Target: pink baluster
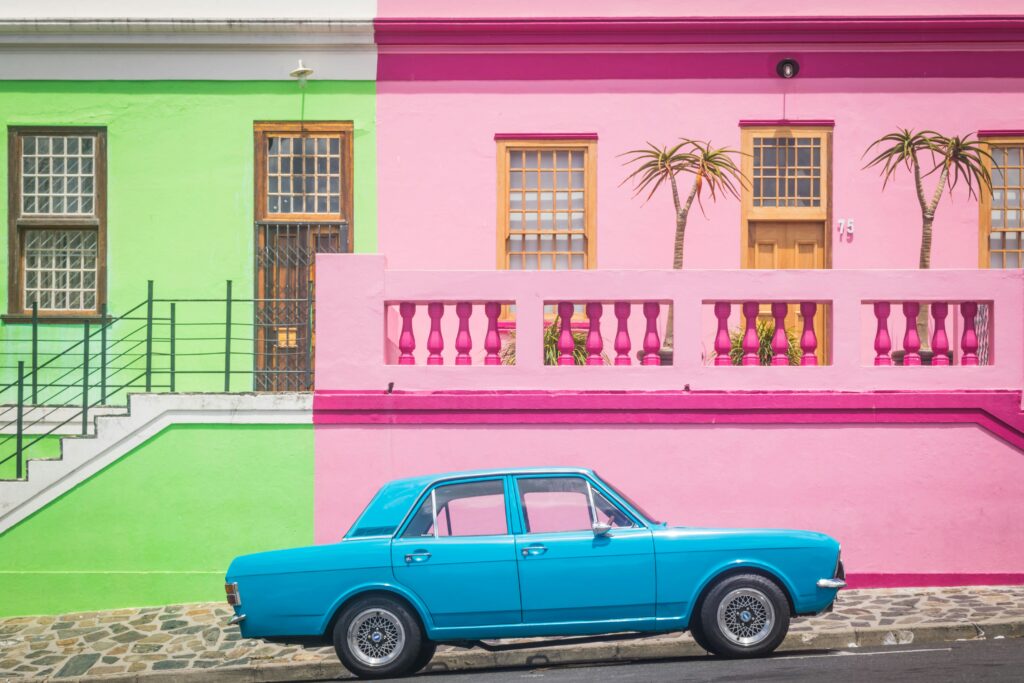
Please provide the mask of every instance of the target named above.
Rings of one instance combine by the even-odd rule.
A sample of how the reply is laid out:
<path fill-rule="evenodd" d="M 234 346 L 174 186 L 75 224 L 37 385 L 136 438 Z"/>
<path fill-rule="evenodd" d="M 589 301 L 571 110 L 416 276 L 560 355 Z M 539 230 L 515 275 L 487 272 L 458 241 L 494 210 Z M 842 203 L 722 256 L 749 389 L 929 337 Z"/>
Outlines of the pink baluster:
<path fill-rule="evenodd" d="M 874 347 L 876 354 L 874 361 L 874 365 L 879 366 L 892 366 L 892 361 L 889 353 L 891 349 L 891 339 L 888 330 L 887 321 L 891 311 L 889 302 L 874 302 L 873 308 L 877 323 Z"/>
<path fill-rule="evenodd" d="M 399 339 L 399 348 L 401 353 L 399 359 L 399 365 L 414 365 L 415 363 L 413 352 L 416 346 L 412 325 L 416 307 L 414 303 L 408 302 L 404 302 L 399 305 L 399 310 L 402 321 L 402 327 Z"/>
<path fill-rule="evenodd" d="M 619 366 L 631 365 L 631 360 L 629 356 L 631 345 L 627 324 L 631 309 L 631 304 L 628 302 L 616 302 L 614 306 L 614 310 L 617 320 L 617 331 L 614 342 L 614 346 L 617 354 L 614 363 Z"/>
<path fill-rule="evenodd" d="M 975 326 L 975 321 L 979 304 L 975 302 L 962 302 L 960 308 L 964 325 L 964 329 L 961 342 L 962 355 L 961 364 L 965 366 L 977 366 L 979 362 L 977 355 L 979 344 Z"/>
<path fill-rule="evenodd" d="M 484 307 L 485 312 L 488 322 L 487 332 L 485 337 L 484 346 L 486 353 L 484 365 L 500 365 L 501 362 L 499 354 L 501 346 L 500 335 L 498 331 L 498 320 L 501 308 L 500 304 L 496 302 L 487 302 Z"/>
<path fill-rule="evenodd" d="M 586 306 L 586 313 L 589 319 L 589 329 L 586 341 L 587 358 L 586 365 L 603 365 L 603 360 L 601 355 L 603 350 L 603 342 L 600 330 L 600 321 L 603 311 L 603 307 L 601 303 L 588 303 Z"/>
<path fill-rule="evenodd" d="M 920 304 L 917 302 L 903 302 L 902 309 L 906 319 L 906 328 L 903 343 L 905 353 L 903 362 L 904 366 L 921 366 L 921 358 L 918 352 L 921 346 L 920 338 L 917 331 L 917 320 L 920 310 Z"/>
<path fill-rule="evenodd" d="M 759 360 L 758 353 L 760 344 L 756 326 L 756 322 L 759 310 L 759 304 L 755 301 L 749 301 L 742 304 L 742 310 L 745 317 L 746 326 L 742 341 L 742 347 L 743 351 L 742 362 L 742 366 L 754 366 L 759 365 Z"/>
<path fill-rule="evenodd" d="M 731 360 L 730 356 L 731 348 L 731 339 L 728 330 L 728 320 L 731 310 L 731 304 L 728 302 L 716 302 L 714 306 L 714 313 L 718 321 L 718 327 L 714 342 L 714 347 L 716 352 L 716 356 L 714 362 L 715 366 L 726 366 L 731 365 Z"/>
<path fill-rule="evenodd" d="M 456 305 L 456 313 L 459 320 L 459 326 L 455 344 L 457 355 L 455 361 L 455 365 L 472 365 L 472 360 L 469 353 L 472 348 L 472 344 L 471 335 L 469 329 L 469 319 L 472 313 L 472 304 L 467 302 L 461 302 Z"/>
<path fill-rule="evenodd" d="M 773 353 L 771 364 L 775 366 L 787 366 L 789 363 L 789 342 L 785 327 L 785 320 L 788 310 L 788 305 L 785 303 L 773 303 L 771 309 L 774 320 L 775 327 L 771 345 Z"/>
<path fill-rule="evenodd" d="M 557 343 L 557 347 L 559 352 L 558 361 L 558 365 L 574 365 L 574 358 L 573 353 L 575 345 L 571 325 L 571 321 L 574 311 L 574 304 L 570 302 L 560 302 L 557 307 L 561 326 Z"/>
<path fill-rule="evenodd" d="M 431 321 L 427 344 L 428 354 L 427 365 L 443 365 L 443 360 L 441 353 L 444 347 L 443 337 L 440 328 L 440 322 L 444 312 L 444 304 L 435 302 L 428 304 L 428 315 Z"/>
<path fill-rule="evenodd" d="M 645 302 L 643 305 L 643 313 L 646 319 L 646 330 L 643 342 L 643 349 L 644 353 L 642 365 L 648 366 L 661 365 L 661 360 L 660 355 L 661 341 L 657 329 L 657 321 L 660 310 L 660 304 L 657 302 Z"/>
<path fill-rule="evenodd" d="M 945 328 L 945 322 L 948 312 L 948 303 L 933 303 L 931 309 L 934 322 L 934 329 L 931 346 L 934 354 L 931 363 L 934 366 L 948 366 L 950 362 L 947 354 L 949 350 L 949 343 Z"/>
<path fill-rule="evenodd" d="M 814 319 L 817 309 L 817 304 L 814 302 L 803 302 L 799 305 L 804 324 L 804 328 L 802 333 L 800 342 L 802 353 L 800 364 L 802 366 L 818 366 L 818 359 L 816 354 L 818 342 L 814 328 Z"/>

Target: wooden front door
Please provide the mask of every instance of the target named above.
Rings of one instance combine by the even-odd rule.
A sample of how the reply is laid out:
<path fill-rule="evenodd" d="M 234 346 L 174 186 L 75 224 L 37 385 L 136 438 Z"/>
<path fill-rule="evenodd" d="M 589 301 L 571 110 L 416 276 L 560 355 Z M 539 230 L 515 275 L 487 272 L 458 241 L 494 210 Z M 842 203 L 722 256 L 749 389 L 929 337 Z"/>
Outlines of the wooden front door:
<path fill-rule="evenodd" d="M 319 253 L 352 252 L 352 122 L 315 122 L 256 122 L 255 131 L 255 369 L 254 390 L 259 391 L 311 391 L 313 387 L 315 335 L 314 304 L 315 256 Z"/>
<path fill-rule="evenodd" d="M 762 221 L 750 221 L 747 261 L 748 267 L 756 269 L 820 269 L 829 267 L 827 256 L 824 223 L 815 221 L 770 222 Z M 818 341 L 817 357 L 820 364 L 828 363 L 829 353 L 827 331 L 828 310 L 826 305 L 819 305 L 814 326 Z M 790 306 L 786 320 L 787 330 L 799 337 L 803 329 L 803 319 L 799 311 L 799 302 L 789 302 Z M 770 304 L 762 304 L 760 314 L 763 319 L 771 320 Z"/>

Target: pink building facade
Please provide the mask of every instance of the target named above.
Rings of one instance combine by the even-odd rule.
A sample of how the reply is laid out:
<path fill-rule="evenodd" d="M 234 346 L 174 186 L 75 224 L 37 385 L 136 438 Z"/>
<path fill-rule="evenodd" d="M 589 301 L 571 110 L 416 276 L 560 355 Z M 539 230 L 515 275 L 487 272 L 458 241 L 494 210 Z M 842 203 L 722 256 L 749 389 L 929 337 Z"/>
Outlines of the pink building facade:
<path fill-rule="evenodd" d="M 672 524 L 812 528 L 839 537 L 854 586 L 998 583 L 1024 580 L 1024 505 L 1024 415 L 1024 290 L 1021 223 L 1024 140 L 1024 15 L 1015 3 L 991 1 L 965 17 L 958 2 L 902 3 L 896 16 L 881 3 L 791 3 L 784 15 L 761 17 L 759 3 L 736 2 L 705 16 L 680 15 L 677 3 L 558 3 L 556 16 L 541 2 L 480 10 L 476 3 L 419 3 L 381 0 L 377 19 L 379 255 L 320 256 L 317 264 L 316 535 L 319 543 L 339 538 L 381 482 L 404 475 L 481 467 L 560 465 L 592 466 Z M 936 214 L 930 271 L 917 270 L 922 221 L 911 174 L 899 174 L 884 190 L 876 169 L 863 169 L 870 142 L 900 127 L 982 137 L 992 154 L 993 187 L 971 198 L 963 182 L 941 200 Z M 738 150 L 749 182 L 741 197 L 704 198 L 687 223 L 685 269 L 671 271 L 674 224 L 670 193 L 635 197 L 622 154 L 647 144 L 672 145 L 682 136 Z M 800 365 L 758 366 L 755 344 L 740 344 L 751 365 L 727 365 L 730 337 L 774 316 L 798 337 Z M 588 366 L 546 366 L 543 336 L 557 313 L 571 314 L 574 329 L 587 336 Z M 672 364 L 650 365 L 671 330 Z M 912 365 L 920 350 L 945 358 L 950 365 Z M 555 348 L 570 363 L 571 342 L 564 328 Z M 782 61 L 795 63 L 796 77 L 779 76 Z M 928 325 L 913 324 L 923 306 Z"/>

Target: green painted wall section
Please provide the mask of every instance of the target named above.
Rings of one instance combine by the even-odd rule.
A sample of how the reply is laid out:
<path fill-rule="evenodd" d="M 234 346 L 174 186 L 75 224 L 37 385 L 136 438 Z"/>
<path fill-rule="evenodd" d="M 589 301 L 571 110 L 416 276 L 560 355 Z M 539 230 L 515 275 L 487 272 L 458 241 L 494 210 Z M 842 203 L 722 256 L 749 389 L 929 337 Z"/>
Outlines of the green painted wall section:
<path fill-rule="evenodd" d="M 254 214 L 253 125 L 254 121 L 351 120 L 354 125 L 354 247 L 357 252 L 374 252 L 377 245 L 375 105 L 375 82 L 312 80 L 303 91 L 295 82 L 155 81 L 57 81 L 0 83 L 0 125 L 5 135 L 0 148 L 0 211 L 6 225 L 8 214 L 6 125 L 73 125 L 106 126 L 108 138 L 108 299 L 110 312 L 117 316 L 146 298 L 146 280 L 154 280 L 157 298 L 224 298 L 225 280 L 233 280 L 233 297 L 252 298 L 254 283 Z M 177 349 L 195 355 L 182 357 L 178 370 L 203 371 L 209 375 L 179 375 L 178 390 L 223 390 L 223 378 L 212 373 L 223 366 L 223 341 Z M 27 360 L 30 325 L 0 323 L 0 390 L 12 381 L 17 359 Z M 210 322 L 210 327 L 182 326 L 177 334 L 223 338 L 224 305 L 196 304 L 178 305 L 178 322 Z M 238 303 L 234 312 L 232 369 L 252 369 L 252 306 Z M 82 337 L 82 326 L 46 326 L 42 333 L 44 355 Z M 0 307 L 7 308 L 8 243 L 0 238 Z M 137 364 L 139 348 L 129 351 L 124 343 L 121 365 Z M 232 390 L 251 388 L 251 377 L 233 377 Z M 111 337 L 126 336 L 126 327 L 111 332 Z M 64 365 L 72 366 L 81 360 L 71 356 Z M 154 366 L 166 367 L 166 359 L 160 356 Z M 165 324 L 154 333 L 167 338 Z M 124 372 L 119 378 L 124 381 L 138 373 Z M 62 398 L 73 402 L 74 389 Z M 9 389 L 0 399 L 13 400 Z M 166 375 L 153 382 L 165 386 Z M 166 318 L 166 306 L 155 314 Z"/>
<path fill-rule="evenodd" d="M 313 544 L 313 425 L 176 425 L 163 432 L 0 536 L 0 616 L 64 613 L 75 611 L 223 600 L 223 576 L 231 559 L 239 554 L 284 547 Z"/>

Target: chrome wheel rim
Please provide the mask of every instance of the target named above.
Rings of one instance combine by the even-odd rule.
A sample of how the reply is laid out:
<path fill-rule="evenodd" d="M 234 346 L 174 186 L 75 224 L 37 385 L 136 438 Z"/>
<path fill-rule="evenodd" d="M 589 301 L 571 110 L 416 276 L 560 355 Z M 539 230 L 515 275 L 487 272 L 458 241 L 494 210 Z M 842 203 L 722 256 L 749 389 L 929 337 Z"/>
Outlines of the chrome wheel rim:
<path fill-rule="evenodd" d="M 717 613 L 717 622 L 720 632 L 732 643 L 745 647 L 749 647 L 759 644 L 769 636 L 775 623 L 775 612 L 771 600 L 760 590 L 749 588 L 741 588 L 730 592 L 720 601 Z"/>
<path fill-rule="evenodd" d="M 405 631 L 399 618 L 393 613 L 385 609 L 371 608 L 357 614 L 351 622 L 347 632 L 348 649 L 358 661 L 366 666 L 375 667 L 385 666 L 395 660 L 405 648 Z"/>

